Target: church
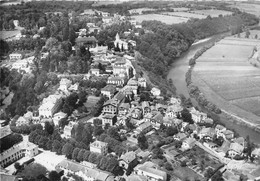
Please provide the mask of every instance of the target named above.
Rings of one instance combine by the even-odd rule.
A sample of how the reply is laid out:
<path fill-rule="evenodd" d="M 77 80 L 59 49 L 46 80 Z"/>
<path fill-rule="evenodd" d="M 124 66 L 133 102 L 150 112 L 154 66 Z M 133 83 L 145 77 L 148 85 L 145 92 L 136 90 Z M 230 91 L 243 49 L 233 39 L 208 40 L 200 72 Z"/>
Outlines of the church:
<path fill-rule="evenodd" d="M 114 46 L 117 47 L 117 44 L 119 48 L 122 49 L 122 46 L 124 50 L 128 50 L 128 43 L 125 41 L 121 40 L 118 33 L 117 32 L 116 38 L 114 42 Z"/>

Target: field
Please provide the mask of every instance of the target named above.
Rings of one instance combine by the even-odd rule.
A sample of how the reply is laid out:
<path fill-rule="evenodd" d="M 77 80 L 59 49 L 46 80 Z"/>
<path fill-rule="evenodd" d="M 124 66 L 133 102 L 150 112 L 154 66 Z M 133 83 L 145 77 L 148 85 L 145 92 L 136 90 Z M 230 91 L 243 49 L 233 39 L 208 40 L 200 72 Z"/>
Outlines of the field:
<path fill-rule="evenodd" d="M 220 15 L 227 16 L 225 15 L 230 15 L 233 13 L 229 11 L 219 10 L 214 9 L 210 10 L 196 10 L 191 12 L 193 13 L 206 16 L 206 18 L 209 14 L 211 17 L 218 17 Z"/>
<path fill-rule="evenodd" d="M 256 16 L 260 16 L 260 6 L 259 4 L 255 4 L 241 3 L 236 3 L 236 5 L 230 5 L 230 7 L 234 7 L 246 12 L 251 14 L 255 14 Z"/>
<path fill-rule="evenodd" d="M 7 39 L 17 35 L 20 31 L 21 30 L 16 30 L 12 31 L 0 31 L 0 35 L 1 39 Z"/>
<path fill-rule="evenodd" d="M 194 18 L 203 19 L 207 17 L 207 16 L 199 14 L 192 13 L 186 12 L 164 12 L 161 14 L 172 16 L 187 18 Z"/>
<path fill-rule="evenodd" d="M 147 14 L 143 15 L 140 15 L 130 16 L 138 22 L 141 23 L 143 21 L 148 21 L 155 20 L 160 21 L 167 24 L 177 24 L 185 22 L 186 22 L 190 19 L 184 17 L 180 17 L 170 16 L 158 14 Z"/>
<path fill-rule="evenodd" d="M 228 37 L 222 40 L 197 59 L 197 62 L 193 70 L 192 79 L 193 81 L 206 96 L 208 99 L 222 109 L 240 117 L 256 125 L 260 124 L 260 69 L 253 66 L 248 62 L 249 57 L 250 57 L 255 46 L 260 44 L 260 40 Z"/>

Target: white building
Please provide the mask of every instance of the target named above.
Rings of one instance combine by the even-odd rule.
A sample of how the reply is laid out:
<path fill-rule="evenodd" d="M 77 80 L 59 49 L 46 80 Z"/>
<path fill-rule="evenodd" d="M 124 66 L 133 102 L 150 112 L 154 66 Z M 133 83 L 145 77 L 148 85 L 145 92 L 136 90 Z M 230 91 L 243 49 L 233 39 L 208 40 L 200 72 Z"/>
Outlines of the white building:
<path fill-rule="evenodd" d="M 43 99 L 42 105 L 39 108 L 39 116 L 48 117 L 52 117 L 54 113 L 55 114 L 58 111 L 62 103 L 62 96 L 60 95 L 51 95 L 48 97 Z"/>
<path fill-rule="evenodd" d="M 5 151 L 0 154 L 0 163 L 1 167 L 5 167 L 5 166 L 10 164 L 25 156 L 32 158 L 33 157 L 38 154 L 38 146 L 30 142 L 22 142 L 18 144 Z"/>
<path fill-rule="evenodd" d="M 120 49 L 123 47 L 124 50 L 128 50 L 128 43 L 125 41 L 121 40 L 119 34 L 117 33 L 116 37 L 114 38 L 116 38 L 114 42 L 114 46 L 117 47 L 117 44 Z"/>
<path fill-rule="evenodd" d="M 74 126 L 76 123 L 71 121 L 70 120 L 69 124 L 64 127 L 64 137 L 67 138 L 71 138 L 72 134 L 72 130 Z"/>
<path fill-rule="evenodd" d="M 143 164 L 137 165 L 134 169 L 135 174 L 139 175 L 144 176 L 148 179 L 146 180 L 159 181 L 166 181 L 167 177 L 167 173 L 164 171 L 160 170 L 158 166 L 154 163 L 150 162 L 146 162 Z"/>
<path fill-rule="evenodd" d="M 54 125 L 57 126 L 59 125 L 59 121 L 62 119 L 67 117 L 67 114 L 63 112 L 59 112 L 55 114 L 54 113 L 53 119 Z"/>
<path fill-rule="evenodd" d="M 10 60 L 18 60 L 22 59 L 23 55 L 19 53 L 13 53 L 9 55 Z"/>
<path fill-rule="evenodd" d="M 99 153 L 103 155 L 106 155 L 108 152 L 108 144 L 104 142 L 100 141 L 96 141 L 98 140 L 94 141 L 94 142 L 90 144 L 90 151 L 93 152 Z"/>
<path fill-rule="evenodd" d="M 63 91 L 64 93 L 68 93 L 68 88 L 72 85 L 72 81 L 70 81 L 70 80 L 66 78 L 62 78 L 60 81 L 60 85 L 58 89 L 59 90 Z"/>
<path fill-rule="evenodd" d="M 151 93 L 153 93 L 151 94 L 155 96 L 159 96 L 161 93 L 160 89 L 159 89 L 155 87 L 153 89 L 152 87 Z"/>

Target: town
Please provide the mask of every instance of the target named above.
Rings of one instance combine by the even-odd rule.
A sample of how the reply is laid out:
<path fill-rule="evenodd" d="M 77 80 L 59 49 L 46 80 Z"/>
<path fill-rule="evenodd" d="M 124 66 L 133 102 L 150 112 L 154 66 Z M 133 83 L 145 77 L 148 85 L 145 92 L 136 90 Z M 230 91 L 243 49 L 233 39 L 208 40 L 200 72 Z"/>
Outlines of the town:
<path fill-rule="evenodd" d="M 139 42 L 138 37 L 151 32 L 142 25 L 144 24 L 117 13 L 112 14 L 107 12 L 95 9 L 86 9 L 83 13 L 68 12 L 46 12 L 47 22 L 45 18 L 39 18 L 37 27 L 30 27 L 31 22 L 27 24 L 21 23 L 17 20 L 9 23 L 9 27 L 13 26 L 22 30 L 17 35 L 8 37 L 0 44 L 9 43 L 8 54 L 1 63 L 1 125 L 0 129 L 1 137 L 1 155 L 0 159 L 1 171 L 1 180 L 46 180 L 55 181 L 62 180 L 113 181 L 152 180 L 156 181 L 177 180 L 210 180 L 214 181 L 227 180 L 257 180 L 260 176 L 260 150 L 259 145 L 253 143 L 249 137 L 241 137 L 236 131 L 227 128 L 217 120 L 213 114 L 206 113 L 193 106 L 190 100 L 185 98 L 155 84 L 147 72 L 141 68 L 140 55 L 136 50 Z M 71 23 L 78 27 L 78 31 L 73 31 L 70 27 Z M 153 65 L 155 71 L 162 71 L 159 66 Z M 167 86 L 171 87 L 170 79 Z"/>

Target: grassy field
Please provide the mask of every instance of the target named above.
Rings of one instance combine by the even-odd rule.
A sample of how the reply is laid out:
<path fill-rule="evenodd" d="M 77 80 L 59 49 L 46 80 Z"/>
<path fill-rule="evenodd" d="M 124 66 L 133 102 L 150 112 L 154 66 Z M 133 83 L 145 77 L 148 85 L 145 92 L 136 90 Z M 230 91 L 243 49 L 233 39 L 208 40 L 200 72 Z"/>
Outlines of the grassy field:
<path fill-rule="evenodd" d="M 160 21 L 167 24 L 177 24 L 181 23 L 186 22 L 190 19 L 189 18 L 181 17 L 170 16 L 158 14 L 147 14 L 143 15 L 139 15 L 131 16 L 133 18 L 138 22 L 141 23 L 141 22 L 147 20 L 145 21 L 155 20 Z"/>
<path fill-rule="evenodd" d="M 202 15 L 207 17 L 209 15 L 212 17 L 218 17 L 220 15 L 226 16 L 227 15 L 232 15 L 232 12 L 228 11 L 220 10 L 213 9 L 211 10 L 199 10 L 193 11 L 191 12 L 199 15 Z"/>
<path fill-rule="evenodd" d="M 21 30 L 16 30 L 12 31 L 0 31 L 0 35 L 1 39 L 6 39 L 17 35 L 20 31 Z"/>
<path fill-rule="evenodd" d="M 254 46 L 260 43 L 260 40 L 228 37 L 222 40 L 213 47 L 207 51 L 200 57 L 197 60 L 197 62 L 193 70 L 192 80 L 206 96 L 208 100 L 214 103 L 221 108 L 255 124 L 260 124 L 260 69 L 253 66 L 248 62 L 248 59 L 252 54 Z"/>
<path fill-rule="evenodd" d="M 255 4 L 241 3 L 236 3 L 236 5 L 230 5 L 230 7 L 234 7 L 246 12 L 251 14 L 255 14 L 256 16 L 260 16 L 260 6 L 259 4 Z"/>
<path fill-rule="evenodd" d="M 207 16 L 199 14 L 192 13 L 186 12 L 164 12 L 161 14 L 172 16 L 187 18 L 194 18 L 203 19 L 207 17 Z"/>

